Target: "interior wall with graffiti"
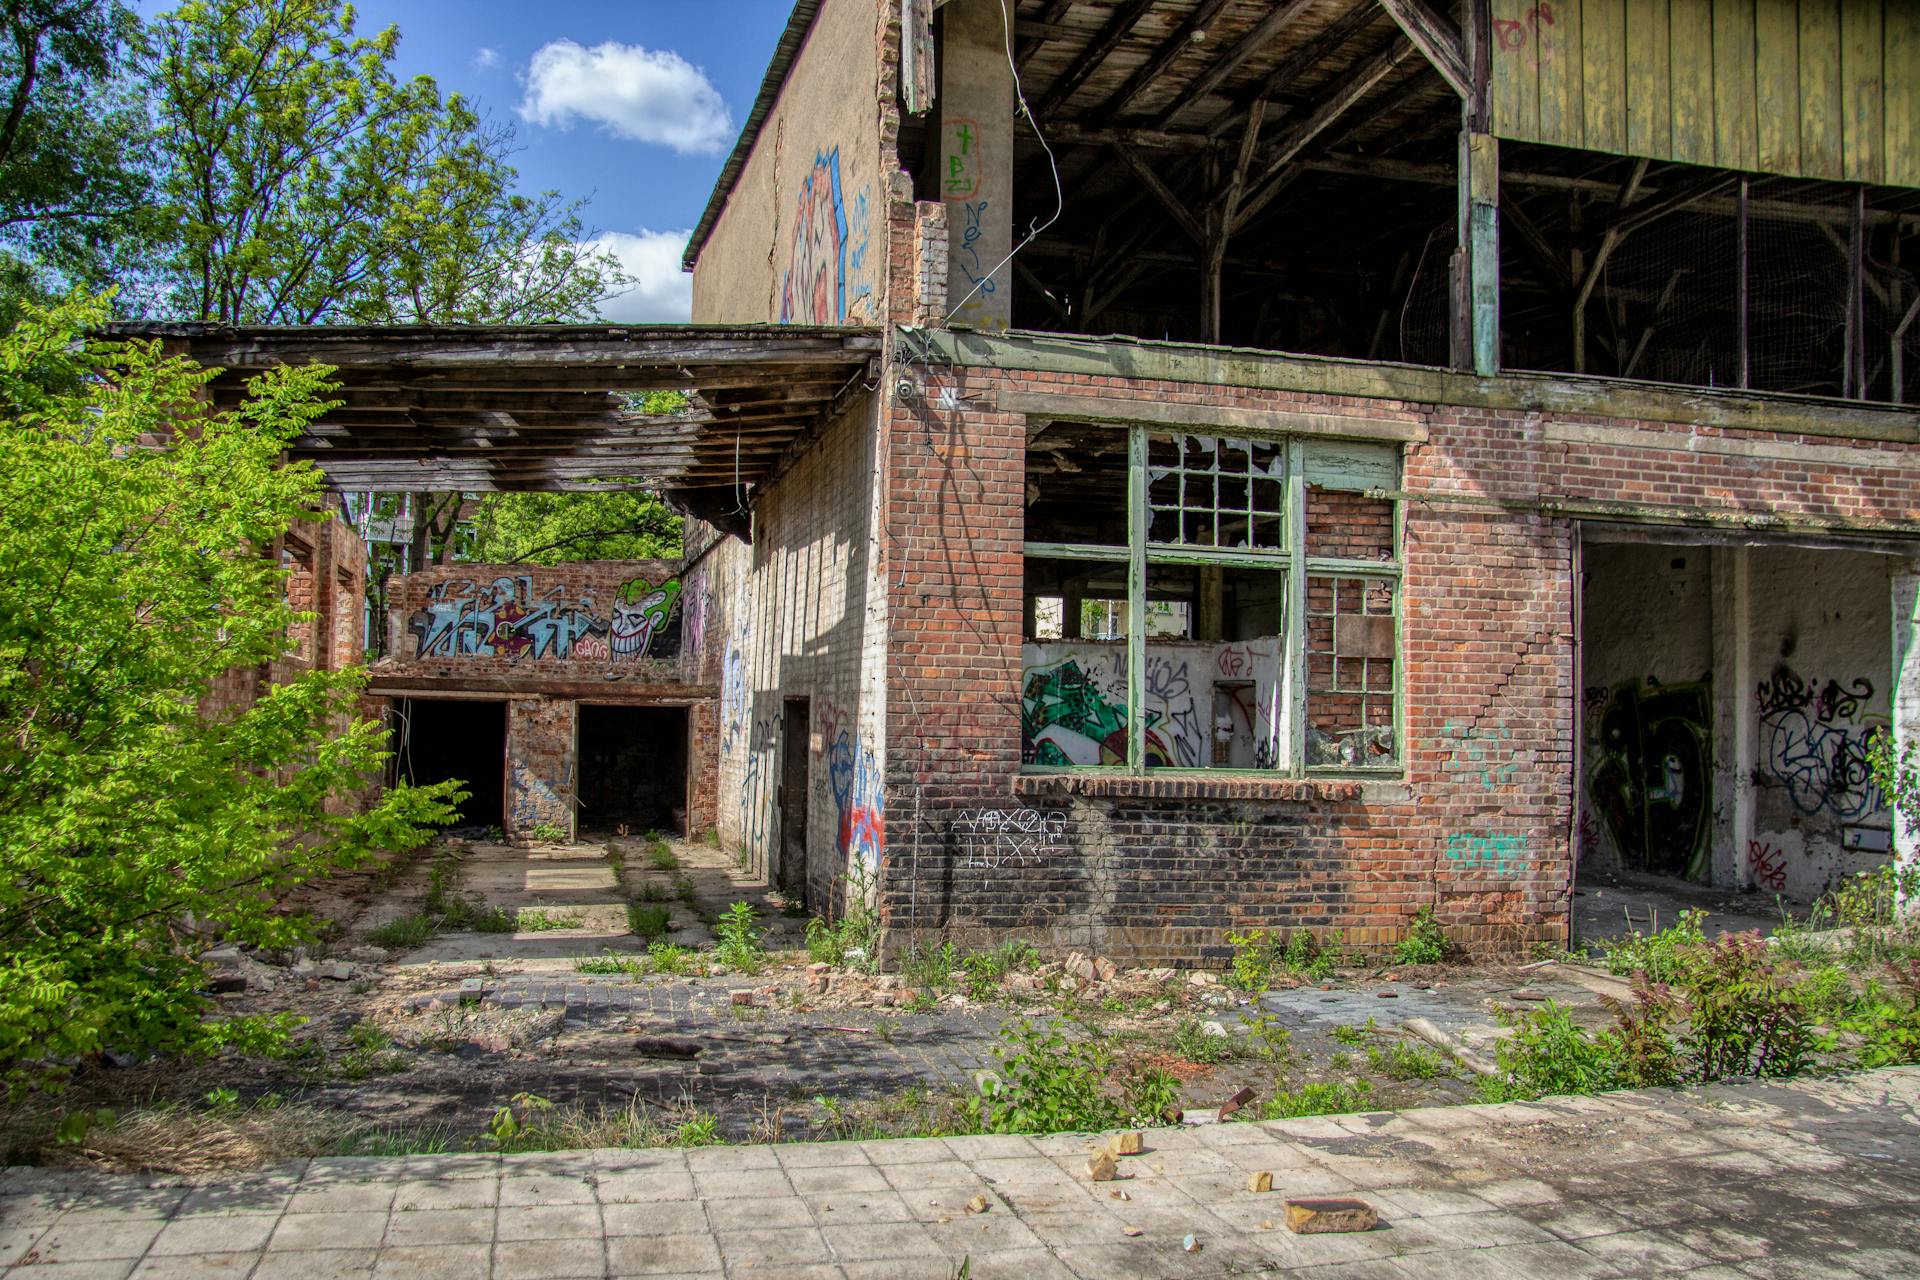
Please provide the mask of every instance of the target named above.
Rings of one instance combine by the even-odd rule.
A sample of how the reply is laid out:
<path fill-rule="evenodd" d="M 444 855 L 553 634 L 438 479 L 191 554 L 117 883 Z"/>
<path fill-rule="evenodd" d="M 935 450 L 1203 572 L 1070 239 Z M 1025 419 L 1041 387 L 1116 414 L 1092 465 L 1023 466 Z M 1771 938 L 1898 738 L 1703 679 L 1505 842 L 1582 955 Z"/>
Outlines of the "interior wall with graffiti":
<path fill-rule="evenodd" d="M 599 562 L 534 569 L 518 566 L 469 565 L 407 577 L 390 590 L 398 616 L 394 633 L 411 638 L 399 653 L 417 663 L 498 659 L 514 664 L 529 662 L 624 664 L 678 657 L 684 637 L 681 578 L 672 562 Z"/>
<path fill-rule="evenodd" d="M 1280 733 L 1278 644 L 1276 640 L 1215 644 L 1148 644 L 1142 678 L 1145 719 L 1145 753 L 1149 767 L 1269 767 L 1276 762 Z M 1060 641 L 1025 644 L 1022 651 L 1022 756 L 1024 763 L 1059 766 L 1125 764 L 1127 755 L 1127 677 L 1125 644 L 1112 642 Z"/>
<path fill-rule="evenodd" d="M 802 177 L 787 229 L 786 266 L 780 281 L 777 318 L 780 322 L 825 325 L 872 323 L 876 319 L 875 284 L 872 257 L 872 184 L 843 172 L 842 149 L 836 145 L 816 153 L 811 169 Z"/>
<path fill-rule="evenodd" d="M 1732 588 L 1720 592 L 1721 618 L 1715 623 L 1706 548 L 1608 545 L 1589 549 L 1583 654 L 1584 784 L 1580 825 L 1582 870 L 1612 867 L 1757 887 L 1804 903 L 1852 873 L 1878 865 L 1889 858 L 1891 817 L 1866 763 L 1868 741 L 1889 720 L 1890 592 L 1886 558 L 1846 552 L 1764 547 L 1721 553 L 1723 572 L 1742 574 L 1744 604 L 1731 605 Z M 1715 759 L 1716 716 L 1726 717 L 1718 742 L 1736 742 L 1745 764 Z M 1738 646 L 1723 637 L 1716 667 L 1714 626 L 1740 625 Z M 1738 848 L 1714 849 L 1715 829 L 1725 833 Z"/>

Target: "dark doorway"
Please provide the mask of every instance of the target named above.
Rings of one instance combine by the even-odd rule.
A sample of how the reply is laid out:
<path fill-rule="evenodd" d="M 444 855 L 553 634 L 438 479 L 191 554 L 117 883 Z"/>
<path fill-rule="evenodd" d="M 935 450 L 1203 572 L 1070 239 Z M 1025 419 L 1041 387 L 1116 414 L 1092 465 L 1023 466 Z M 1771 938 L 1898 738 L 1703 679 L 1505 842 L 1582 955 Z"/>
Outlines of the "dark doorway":
<path fill-rule="evenodd" d="M 398 722 L 394 739 L 396 772 L 401 779 L 420 785 L 459 778 L 470 794 L 450 826 L 503 827 L 507 708 L 503 701 L 439 699 L 398 699 L 394 705 Z"/>
<path fill-rule="evenodd" d="M 609 706 L 581 705 L 578 716 L 578 826 L 600 832 L 614 832 L 623 826 L 635 834 L 651 831 L 681 835 L 685 834 L 688 743 L 687 714 L 683 707 Z"/>
<path fill-rule="evenodd" d="M 779 804 L 780 812 L 780 854 L 775 875 L 777 885 L 783 894 L 804 899 L 807 857 L 809 733 L 810 705 L 807 699 L 787 699 L 784 704 Z"/>

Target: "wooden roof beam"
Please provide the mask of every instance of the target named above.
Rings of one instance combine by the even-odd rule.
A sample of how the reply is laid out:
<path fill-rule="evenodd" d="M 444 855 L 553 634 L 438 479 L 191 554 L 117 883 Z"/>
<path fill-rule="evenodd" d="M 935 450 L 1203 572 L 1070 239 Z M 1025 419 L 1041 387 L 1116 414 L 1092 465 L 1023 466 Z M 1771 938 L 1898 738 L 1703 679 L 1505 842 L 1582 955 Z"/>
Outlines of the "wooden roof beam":
<path fill-rule="evenodd" d="M 1118 89 L 1088 114 L 1090 119 L 1103 123 L 1116 117 L 1142 92 L 1149 87 L 1187 50 L 1195 44 L 1196 33 L 1203 36 L 1208 27 L 1232 0 L 1201 0 L 1186 20 Z"/>
<path fill-rule="evenodd" d="M 1471 75 L 1462 32 L 1451 21 L 1435 12 L 1422 0 L 1376 0 L 1381 9 L 1385 10 L 1459 97 L 1465 99 L 1471 97 Z"/>
<path fill-rule="evenodd" d="M 1244 202 L 1236 218 L 1236 229 L 1251 220 L 1290 179 L 1289 165 L 1313 140 L 1367 96 L 1414 53 L 1414 45 L 1404 37 L 1396 36 L 1386 47 L 1338 81 L 1331 90 L 1305 118 L 1288 130 L 1276 147 L 1264 157 L 1261 175 L 1251 183 L 1256 193 Z"/>
<path fill-rule="evenodd" d="M 1219 88 L 1236 70 L 1305 13 L 1318 0 L 1283 0 L 1238 42 L 1175 96 L 1173 100 L 1152 118 L 1155 127 L 1163 127 L 1188 107 Z"/>
<path fill-rule="evenodd" d="M 1066 103 L 1079 88 L 1106 60 L 1128 35 L 1139 18 L 1156 4 L 1159 0 L 1127 0 L 1113 10 L 1107 22 L 1042 97 L 1034 111 L 1042 118 Z"/>

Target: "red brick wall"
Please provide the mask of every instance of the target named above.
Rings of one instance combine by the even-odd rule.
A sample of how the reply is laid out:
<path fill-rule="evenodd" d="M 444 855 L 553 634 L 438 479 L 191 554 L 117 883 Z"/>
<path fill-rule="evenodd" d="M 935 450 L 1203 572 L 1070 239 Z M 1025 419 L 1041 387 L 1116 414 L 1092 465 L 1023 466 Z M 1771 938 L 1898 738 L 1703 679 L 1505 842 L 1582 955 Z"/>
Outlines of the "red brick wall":
<path fill-rule="evenodd" d="M 1567 938 L 1575 715 L 1571 518 L 1527 509 L 1557 502 L 1626 500 L 1670 510 L 1676 524 L 1706 510 L 1834 521 L 1892 522 L 1920 535 L 1920 447 L 1887 444 L 1850 447 L 1908 460 L 1905 470 L 1825 461 L 1802 465 L 1688 448 L 1701 436 L 1774 448 L 1834 441 L 1591 418 L 1556 419 L 1638 432 L 1632 444 L 1548 442 L 1540 415 L 1104 377 L 961 368 L 913 369 L 919 393 L 893 403 L 886 428 L 889 661 L 886 810 L 916 817 L 889 825 L 884 896 L 891 942 L 940 933 L 983 942 L 1015 928 L 1057 948 L 1079 946 L 1138 961 L 1223 961 L 1228 930 L 1306 928 L 1374 948 L 1398 939 L 1414 911 L 1431 904 L 1453 938 L 1480 951 L 1514 952 Z M 1168 401 L 1390 419 L 1426 427 L 1428 439 L 1405 447 L 1403 779 L 1301 787 L 1152 778 L 1123 795 L 1062 794 L 1019 779 L 1024 417 L 992 410 L 1001 391 L 1077 392 L 1140 401 L 1143 422 Z M 1382 508 L 1354 496 L 1317 497 L 1312 520 L 1323 534 L 1344 521 L 1348 539 L 1378 541 Z"/>

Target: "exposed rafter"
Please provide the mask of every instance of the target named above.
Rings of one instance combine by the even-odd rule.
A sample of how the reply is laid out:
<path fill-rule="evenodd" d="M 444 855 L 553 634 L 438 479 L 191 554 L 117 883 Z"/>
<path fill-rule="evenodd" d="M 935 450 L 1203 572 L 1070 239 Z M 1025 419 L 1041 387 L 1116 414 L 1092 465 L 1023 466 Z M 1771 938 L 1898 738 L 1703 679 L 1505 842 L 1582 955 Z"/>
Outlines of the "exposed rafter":
<path fill-rule="evenodd" d="M 1389 14 L 1459 97 L 1471 97 L 1471 73 L 1464 40 L 1457 26 L 1433 10 L 1422 0 L 1377 0 L 1379 6 Z"/>
<path fill-rule="evenodd" d="M 1188 107 L 1215 91 L 1246 62 L 1302 16 L 1318 0 L 1279 0 L 1275 8 L 1205 71 L 1186 86 L 1152 118 L 1156 127 L 1164 126 Z"/>
<path fill-rule="evenodd" d="M 1201 0 L 1181 26 L 1151 54 L 1147 60 L 1109 97 L 1088 113 L 1091 119 L 1104 122 L 1123 112 L 1133 99 L 1162 76 L 1181 55 L 1195 44 L 1195 35 L 1203 35 L 1231 0 Z"/>
<path fill-rule="evenodd" d="M 1044 118 L 1066 102 L 1093 73 L 1097 71 L 1131 31 L 1141 16 L 1155 5 L 1159 0 L 1127 0 L 1114 9 L 1108 21 L 1042 97 L 1036 108 L 1037 113 Z"/>

